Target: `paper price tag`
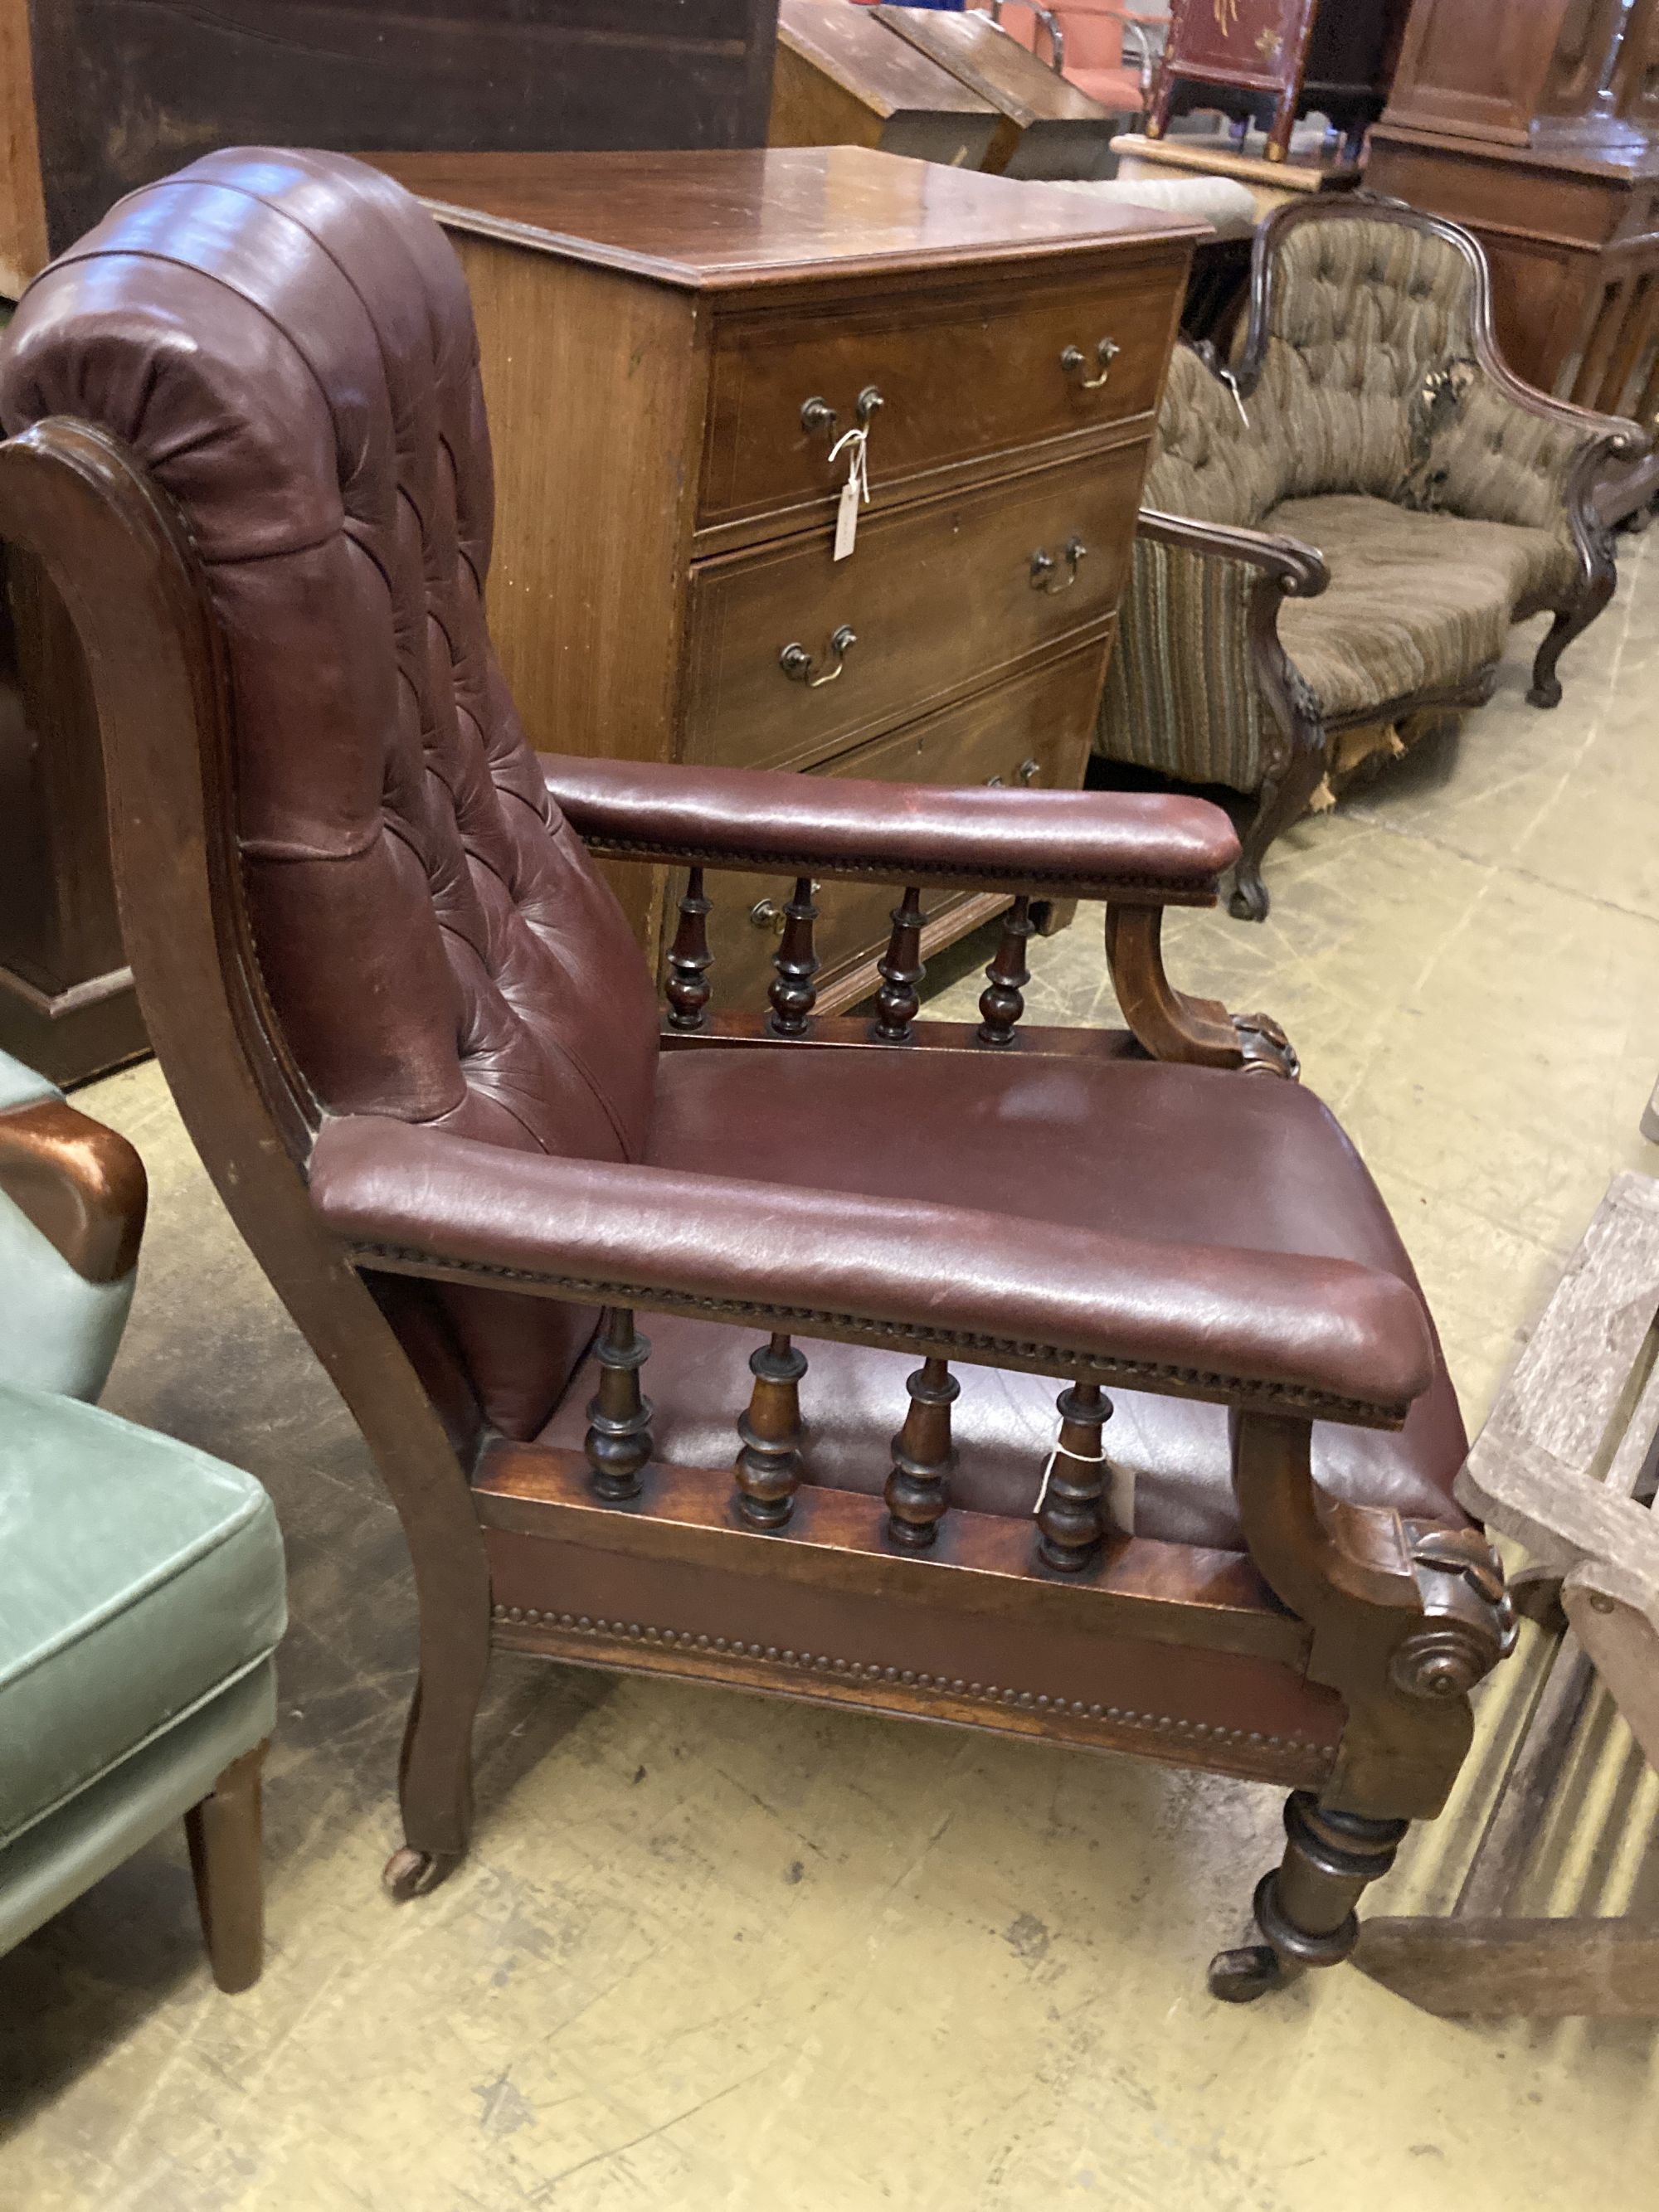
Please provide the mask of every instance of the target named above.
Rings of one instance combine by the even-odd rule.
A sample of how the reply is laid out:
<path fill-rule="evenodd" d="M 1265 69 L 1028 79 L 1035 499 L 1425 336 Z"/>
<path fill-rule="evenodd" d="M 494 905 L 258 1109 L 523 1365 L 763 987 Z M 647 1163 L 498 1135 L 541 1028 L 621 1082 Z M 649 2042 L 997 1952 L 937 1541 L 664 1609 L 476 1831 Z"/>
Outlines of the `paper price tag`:
<path fill-rule="evenodd" d="M 860 483 L 858 473 L 855 468 L 848 476 L 842 488 L 838 501 L 834 545 L 834 559 L 838 562 L 850 556 L 855 546 L 860 504 Z"/>
<path fill-rule="evenodd" d="M 833 553 L 834 559 L 838 562 L 848 556 L 855 548 L 860 507 L 869 502 L 867 461 L 867 431 L 857 428 L 844 434 L 831 450 L 830 458 L 832 463 L 844 449 L 848 452 L 848 472 L 839 495 Z"/>

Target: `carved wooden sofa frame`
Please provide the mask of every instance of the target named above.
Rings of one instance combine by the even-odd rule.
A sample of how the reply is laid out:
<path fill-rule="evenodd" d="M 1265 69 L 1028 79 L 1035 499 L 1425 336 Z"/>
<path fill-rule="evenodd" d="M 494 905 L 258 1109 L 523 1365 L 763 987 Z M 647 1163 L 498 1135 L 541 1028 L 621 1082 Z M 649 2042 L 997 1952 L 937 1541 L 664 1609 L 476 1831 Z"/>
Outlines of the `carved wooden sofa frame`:
<path fill-rule="evenodd" d="M 1633 422 L 1592 413 L 1527 386 L 1509 369 L 1498 349 L 1492 326 L 1489 268 L 1478 242 L 1459 226 L 1363 192 L 1286 206 L 1258 229 L 1252 256 L 1249 321 L 1236 366 L 1224 367 L 1207 344 L 1196 350 L 1244 414 L 1258 394 L 1267 353 L 1275 287 L 1281 278 L 1277 249 L 1290 231 L 1306 224 L 1366 220 L 1413 228 L 1442 240 L 1462 255 L 1471 272 L 1474 349 L 1479 370 L 1516 410 L 1583 434 L 1565 484 L 1566 518 L 1577 557 L 1577 587 L 1565 601 L 1547 595 L 1527 599 L 1513 611 L 1517 621 L 1549 609 L 1555 617 L 1535 654 L 1528 699 L 1534 707 L 1553 708 L 1563 696 L 1556 668 L 1561 654 L 1606 608 L 1616 587 L 1613 532 L 1600 519 L 1595 495 L 1611 463 L 1627 464 L 1650 451 L 1651 440 Z M 1286 535 L 1206 522 L 1143 507 L 1138 523 L 1140 538 L 1198 558 L 1244 563 L 1256 573 L 1244 621 L 1244 648 L 1259 696 L 1267 709 L 1265 771 L 1254 817 L 1246 829 L 1229 908 L 1238 919 L 1261 920 L 1269 909 L 1260 868 L 1272 842 L 1304 812 L 1333 757 L 1332 740 L 1351 729 L 1477 707 L 1490 700 L 1498 672 L 1496 660 L 1469 672 L 1466 681 L 1383 700 L 1347 714 L 1326 714 L 1280 640 L 1279 615 L 1285 600 L 1318 598 L 1329 584 L 1329 570 L 1319 549 Z"/>

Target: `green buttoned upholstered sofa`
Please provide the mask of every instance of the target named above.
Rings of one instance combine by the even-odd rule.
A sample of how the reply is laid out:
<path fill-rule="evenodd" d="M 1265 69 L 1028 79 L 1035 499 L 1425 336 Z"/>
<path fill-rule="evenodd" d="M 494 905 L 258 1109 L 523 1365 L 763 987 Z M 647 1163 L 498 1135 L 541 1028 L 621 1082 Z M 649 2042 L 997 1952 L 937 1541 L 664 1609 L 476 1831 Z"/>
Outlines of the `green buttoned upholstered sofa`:
<path fill-rule="evenodd" d="M 1589 414 L 1522 385 L 1503 364 L 1492 336 L 1486 260 L 1468 233 L 1395 204 L 1358 197 L 1286 206 L 1261 228 L 1254 251 L 1249 316 L 1228 368 L 1207 350 L 1178 346 L 1170 370 L 1095 744 L 1103 757 L 1257 796 L 1231 901 L 1239 918 L 1262 919 L 1269 906 L 1260 864 L 1273 839 L 1305 809 L 1330 767 L 1383 747 L 1397 750 L 1399 727 L 1487 699 L 1511 623 L 1547 608 L 1556 617 L 1536 656 L 1530 699 L 1542 708 L 1559 702 L 1558 656 L 1608 602 L 1615 580 L 1611 536 L 1597 521 L 1593 488 L 1608 464 L 1639 457 L 1649 442 L 1635 424 Z"/>
<path fill-rule="evenodd" d="M 269 1498 L 248 1475 L 82 1401 L 103 1387 L 131 1300 L 145 1202 L 144 1170 L 130 1144 L 70 1106 L 50 1085 L 0 1053 L 0 1954 L 9 1950 L 180 1816 L 185 1816 L 209 1957 L 221 1988 L 242 1989 L 257 1978 L 263 1956 L 258 1771 L 275 1712 L 275 1650 L 285 1621 L 283 1546 Z"/>

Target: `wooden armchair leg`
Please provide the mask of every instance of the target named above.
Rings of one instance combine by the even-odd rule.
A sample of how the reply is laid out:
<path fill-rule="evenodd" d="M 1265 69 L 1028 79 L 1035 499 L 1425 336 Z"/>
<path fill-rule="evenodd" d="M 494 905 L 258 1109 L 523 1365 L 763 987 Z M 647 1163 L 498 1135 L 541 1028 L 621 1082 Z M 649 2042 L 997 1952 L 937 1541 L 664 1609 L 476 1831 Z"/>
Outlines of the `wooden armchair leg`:
<path fill-rule="evenodd" d="M 185 1814 L 185 1827 L 202 1927 L 215 1981 L 221 1990 L 234 1994 L 251 1987 L 260 1977 L 264 1952 L 261 1778 L 266 1744 L 263 1742 L 231 1764 L 217 1778 L 212 1792 Z"/>
<path fill-rule="evenodd" d="M 1310 1792 L 1297 1791 L 1289 1798 L 1284 1813 L 1288 1841 L 1281 1864 L 1261 1879 L 1253 1899 L 1254 1921 L 1262 1940 L 1220 1952 L 1212 1960 L 1207 1978 L 1211 1995 L 1227 2002 L 1249 2002 L 1283 1986 L 1310 1969 L 1339 1964 L 1352 1953 L 1359 1936 L 1356 1905 L 1365 1887 L 1389 1869 L 1409 1824 L 1405 1820 L 1377 1818 L 1322 1807 Z"/>
<path fill-rule="evenodd" d="M 1535 657 L 1531 685 L 1528 694 L 1528 702 L 1541 708 L 1553 708 L 1560 703 L 1563 690 L 1555 668 L 1561 654 L 1603 611 L 1613 596 L 1617 580 L 1610 567 L 1607 572 L 1597 575 L 1571 607 L 1558 610 Z"/>
<path fill-rule="evenodd" d="M 1271 844 L 1307 810 L 1327 765 L 1327 746 L 1322 732 L 1299 740 L 1282 772 L 1264 781 L 1261 787 L 1256 811 L 1244 835 L 1228 909 L 1235 919 L 1260 921 L 1266 919 L 1272 902 L 1261 875 L 1261 864 Z"/>
<path fill-rule="evenodd" d="M 1235 1410 L 1231 1415 L 1235 1492 L 1250 1555 L 1273 1591 L 1312 1631 L 1308 1677 L 1339 1691 L 1348 1710 L 1343 1739 L 1322 1798 L 1297 1790 L 1285 1807 L 1287 1845 L 1281 1864 L 1258 1884 L 1253 1905 L 1258 1941 L 1218 1954 L 1208 1971 L 1211 1994 L 1226 2002 L 1250 2002 L 1308 1970 L 1346 1960 L 1360 1938 L 1355 1905 L 1366 1886 L 1389 1870 L 1412 1818 L 1433 1816 L 1442 1806 L 1473 1735 L 1468 1693 L 1513 1643 L 1514 1627 L 1500 1564 L 1478 1530 L 1403 1523 L 1397 1515 L 1321 1495 L 1313 1480 L 1310 1421 Z"/>

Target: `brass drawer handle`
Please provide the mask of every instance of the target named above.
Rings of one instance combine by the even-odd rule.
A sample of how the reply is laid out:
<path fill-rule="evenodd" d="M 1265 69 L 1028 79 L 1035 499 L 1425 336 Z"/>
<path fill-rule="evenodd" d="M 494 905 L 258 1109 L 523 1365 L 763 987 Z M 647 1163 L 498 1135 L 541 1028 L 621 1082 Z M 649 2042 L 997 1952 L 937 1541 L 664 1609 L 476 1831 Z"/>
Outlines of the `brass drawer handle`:
<path fill-rule="evenodd" d="M 750 925 L 757 929 L 781 936 L 787 919 L 784 903 L 765 896 L 749 909 L 748 919 Z M 816 895 L 822 888 L 821 883 L 814 878 L 811 885 L 811 894 Z"/>
<path fill-rule="evenodd" d="M 1063 580 L 1056 580 L 1060 563 L 1044 549 L 1038 549 L 1031 556 L 1030 566 L 1030 586 L 1053 595 L 1066 591 L 1076 582 L 1080 562 L 1089 550 L 1080 538 L 1074 536 L 1066 542 L 1063 550 L 1067 568 Z"/>
<path fill-rule="evenodd" d="M 828 645 L 829 665 L 815 669 L 812 657 L 799 642 L 791 642 L 779 653 L 780 665 L 787 678 L 805 684 L 811 690 L 836 681 L 842 672 L 846 654 L 857 641 L 852 628 L 843 624 L 832 634 Z"/>
<path fill-rule="evenodd" d="M 1087 391 L 1101 388 L 1108 383 L 1113 364 L 1121 351 L 1121 344 L 1109 337 L 1102 337 L 1096 349 L 1096 358 L 1100 373 L 1093 376 L 1081 375 L 1079 387 Z M 1074 344 L 1066 346 L 1060 356 L 1060 367 L 1069 374 L 1076 375 L 1086 368 L 1086 356 L 1080 348 Z"/>
<path fill-rule="evenodd" d="M 839 418 L 837 411 L 822 396 L 814 395 L 802 404 L 799 418 L 803 430 L 809 434 L 822 431 L 833 436 Z M 884 404 L 884 396 L 876 386 L 869 385 L 861 389 L 855 402 L 855 412 L 859 424 L 866 428 L 874 416 Z"/>

